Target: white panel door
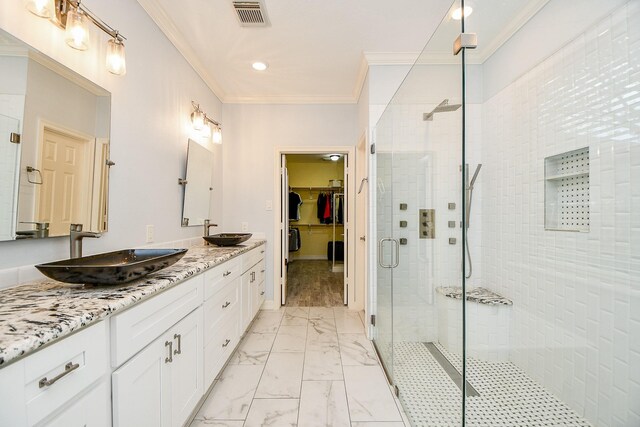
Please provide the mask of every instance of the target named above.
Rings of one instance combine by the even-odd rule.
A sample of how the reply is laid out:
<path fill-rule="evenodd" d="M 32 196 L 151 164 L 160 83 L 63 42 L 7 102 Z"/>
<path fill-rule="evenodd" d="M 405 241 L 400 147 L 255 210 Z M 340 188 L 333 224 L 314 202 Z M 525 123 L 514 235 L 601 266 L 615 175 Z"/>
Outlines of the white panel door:
<path fill-rule="evenodd" d="M 287 268 L 289 252 L 289 180 L 286 159 L 286 155 L 282 154 L 281 157 L 281 252 L 281 271 L 280 275 L 281 287 L 281 304 L 284 305 L 286 301 L 287 279 Z"/>
<path fill-rule="evenodd" d="M 90 170 L 92 151 L 90 141 L 80 139 L 45 127 L 44 129 L 41 149 L 40 166 L 42 184 L 38 185 L 38 196 L 37 222 L 49 222 L 49 236 L 69 235 L 69 224 L 74 223 L 84 224 L 87 229 L 90 225 L 90 208 L 89 201 L 92 177 Z"/>

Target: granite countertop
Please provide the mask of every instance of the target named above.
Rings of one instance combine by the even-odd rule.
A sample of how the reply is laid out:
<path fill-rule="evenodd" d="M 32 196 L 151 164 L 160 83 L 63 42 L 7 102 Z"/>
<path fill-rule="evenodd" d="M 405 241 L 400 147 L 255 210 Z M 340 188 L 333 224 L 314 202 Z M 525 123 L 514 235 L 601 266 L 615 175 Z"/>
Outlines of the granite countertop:
<path fill-rule="evenodd" d="M 494 292 L 483 287 L 476 287 L 466 291 L 466 300 L 487 305 L 505 305 L 509 306 L 514 305 L 512 301 Z M 462 287 L 454 286 L 448 287 L 437 287 L 435 291 L 447 297 L 457 299 L 462 299 Z"/>
<path fill-rule="evenodd" d="M 0 290 L 0 368 L 22 357 L 51 342 L 127 308 L 204 271 L 263 244 L 265 240 L 252 239 L 241 245 L 232 247 L 196 246 L 190 248 L 183 258 L 175 264 L 141 279 L 118 286 L 87 286 L 67 284 L 50 279 L 44 279 Z"/>

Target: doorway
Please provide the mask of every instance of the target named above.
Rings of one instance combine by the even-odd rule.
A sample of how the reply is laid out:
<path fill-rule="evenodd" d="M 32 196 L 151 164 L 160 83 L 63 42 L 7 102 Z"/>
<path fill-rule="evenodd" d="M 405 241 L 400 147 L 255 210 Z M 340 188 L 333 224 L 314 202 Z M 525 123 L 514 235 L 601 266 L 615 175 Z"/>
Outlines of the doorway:
<path fill-rule="evenodd" d="M 276 216 L 276 235 L 274 252 L 276 264 L 280 266 L 274 273 L 274 306 L 339 306 L 348 305 L 350 309 L 363 309 L 362 300 L 355 304 L 356 292 L 350 286 L 354 287 L 354 257 L 353 238 L 354 204 L 352 198 L 353 178 L 349 173 L 349 165 L 355 157 L 354 147 L 306 147 L 302 149 L 298 147 L 291 150 L 280 148 L 276 150 L 279 174 L 276 193 L 280 214 Z"/>
<path fill-rule="evenodd" d="M 349 162 L 346 155 L 337 153 L 324 154 L 293 154 L 285 155 L 288 183 L 287 211 L 288 249 L 286 269 L 286 292 L 283 305 L 290 306 L 337 306 L 346 304 L 345 271 L 345 228 L 347 208 L 345 198 L 345 162 Z"/>

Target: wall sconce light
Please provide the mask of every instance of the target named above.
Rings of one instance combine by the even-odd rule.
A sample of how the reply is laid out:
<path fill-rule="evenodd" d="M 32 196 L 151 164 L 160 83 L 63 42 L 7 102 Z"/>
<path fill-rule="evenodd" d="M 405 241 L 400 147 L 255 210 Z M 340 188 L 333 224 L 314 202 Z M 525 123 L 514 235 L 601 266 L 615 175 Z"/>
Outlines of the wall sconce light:
<path fill-rule="evenodd" d="M 208 138 L 212 136 L 213 142 L 217 144 L 222 144 L 222 125 L 206 116 L 206 113 L 201 110 L 199 104 L 193 101 L 191 102 L 194 109 L 191 115 L 191 120 L 194 130 L 200 131 L 203 137 Z M 211 127 L 213 127 L 213 133 L 211 128 Z"/>
<path fill-rule="evenodd" d="M 123 41 L 127 39 L 117 31 L 100 19 L 83 5 L 80 0 L 27 0 L 26 6 L 28 10 L 37 16 L 50 19 L 53 23 L 65 30 L 65 41 L 70 47 L 80 50 L 88 50 L 90 41 L 89 21 L 111 37 L 107 44 L 106 67 L 109 72 L 118 75 L 124 75 L 126 71 L 125 51 Z"/>

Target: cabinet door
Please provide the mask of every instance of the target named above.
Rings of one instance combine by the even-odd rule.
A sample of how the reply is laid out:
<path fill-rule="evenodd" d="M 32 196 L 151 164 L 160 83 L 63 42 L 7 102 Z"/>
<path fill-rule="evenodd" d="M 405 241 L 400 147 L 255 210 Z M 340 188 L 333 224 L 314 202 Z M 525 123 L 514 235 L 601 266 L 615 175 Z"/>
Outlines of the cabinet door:
<path fill-rule="evenodd" d="M 168 392 L 171 396 L 171 427 L 181 427 L 203 395 L 203 368 L 202 364 L 203 346 L 202 342 L 203 330 L 202 308 L 200 307 L 175 325 L 166 336 L 167 341 L 173 340 L 173 360 L 169 365 Z"/>
<path fill-rule="evenodd" d="M 170 415 L 170 395 L 163 390 L 163 377 L 166 377 L 171 361 L 169 352 L 170 348 L 165 339 L 162 335 L 112 374 L 113 404 L 113 427 L 128 427 L 132 426 L 141 427 L 169 427 Z"/>
<path fill-rule="evenodd" d="M 246 330 L 252 318 L 252 294 L 251 271 L 248 271 L 242 275 L 241 303 L 241 328 L 242 334 Z"/>

